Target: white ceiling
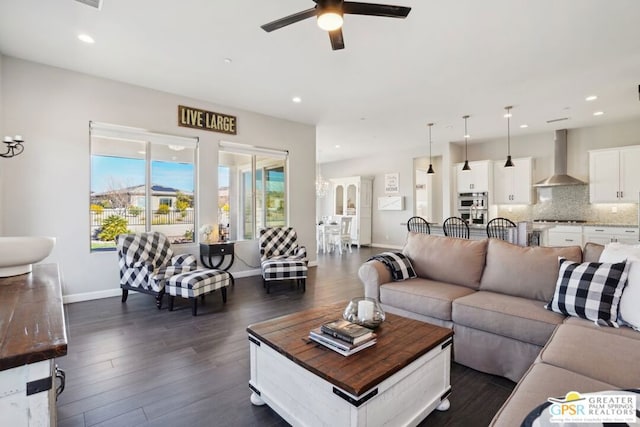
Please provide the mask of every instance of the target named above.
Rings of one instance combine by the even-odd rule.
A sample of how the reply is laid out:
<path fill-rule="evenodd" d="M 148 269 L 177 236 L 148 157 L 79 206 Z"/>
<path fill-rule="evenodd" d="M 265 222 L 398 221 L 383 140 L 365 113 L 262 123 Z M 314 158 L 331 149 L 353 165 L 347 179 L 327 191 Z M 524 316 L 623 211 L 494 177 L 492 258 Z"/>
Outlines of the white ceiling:
<path fill-rule="evenodd" d="M 640 117 L 638 86 L 640 82 L 640 0 L 403 0 L 377 1 L 413 7 L 407 20 L 347 15 L 343 29 L 346 49 L 332 52 L 328 37 L 311 19 L 266 34 L 259 25 L 313 6 L 312 0 L 105 0 L 100 12 L 73 0 L 0 0 L 0 52 L 8 55 L 283 118 L 316 125 L 321 162 L 427 145 L 427 122 L 434 122 L 433 143 L 462 140 L 465 114 L 469 114 L 470 142 L 505 136 L 504 106 L 513 104 L 512 135 L 535 133 L 607 123 Z M 85 32 L 97 41 L 88 46 L 75 38 Z M 569 116 L 569 120 L 549 125 L 546 120 Z M 583 100 L 589 94 L 599 95 L 594 103 Z M 300 105 L 290 102 L 294 95 L 302 98 Z M 595 110 L 605 111 L 603 116 L 593 117 Z M 529 129 L 519 129 L 520 123 L 528 123 Z"/>

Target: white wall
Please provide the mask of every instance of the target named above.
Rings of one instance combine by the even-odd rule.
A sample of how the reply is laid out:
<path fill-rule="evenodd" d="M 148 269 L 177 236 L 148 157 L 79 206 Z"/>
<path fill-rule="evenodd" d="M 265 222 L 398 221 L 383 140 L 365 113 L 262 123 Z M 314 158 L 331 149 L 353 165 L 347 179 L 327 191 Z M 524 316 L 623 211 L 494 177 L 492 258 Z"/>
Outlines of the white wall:
<path fill-rule="evenodd" d="M 272 148 L 289 150 L 289 223 L 297 229 L 301 243 L 310 248 L 315 248 L 314 203 L 315 127 L 188 98 L 51 67 L 10 57 L 4 57 L 1 65 L 3 90 L 4 128 L 23 135 L 26 139 L 24 154 L 3 162 L 2 174 L 5 184 L 1 198 L 4 232 L 8 235 L 48 235 L 57 237 L 57 245 L 48 261 L 60 263 L 64 281 L 63 292 L 69 301 L 85 298 L 111 295 L 119 289 L 116 253 L 89 253 L 89 196 L 90 162 L 88 123 L 94 121 L 137 127 L 153 131 L 200 138 L 198 186 L 200 191 L 199 206 L 200 223 L 217 223 L 217 145 L 220 140 L 234 141 Z M 234 136 L 186 128 L 177 127 L 177 108 L 179 104 L 238 116 L 238 135 Z M 236 262 L 232 271 L 248 273 L 260 267 L 257 240 L 236 244 Z M 179 245 L 175 250 L 197 253 L 197 245 Z M 310 261 L 315 262 L 315 251 L 309 250 Z"/>
<path fill-rule="evenodd" d="M 362 175 L 374 177 L 373 188 L 372 237 L 372 245 L 388 247 L 402 247 L 406 239 L 406 222 L 414 213 L 413 189 L 414 169 L 414 158 L 428 156 L 428 147 L 417 149 L 391 152 L 387 155 L 361 158 L 322 164 L 322 174 L 325 179 Z M 395 173 L 399 173 L 399 183 L 400 191 L 397 195 L 404 196 L 405 200 L 404 211 L 378 211 L 377 206 L 377 199 L 384 196 L 384 177 L 386 173 Z M 321 212 L 330 216 L 332 209 L 331 193 L 319 201 L 322 205 Z M 433 156 L 440 156 L 440 146 L 437 150 L 434 144 Z"/>

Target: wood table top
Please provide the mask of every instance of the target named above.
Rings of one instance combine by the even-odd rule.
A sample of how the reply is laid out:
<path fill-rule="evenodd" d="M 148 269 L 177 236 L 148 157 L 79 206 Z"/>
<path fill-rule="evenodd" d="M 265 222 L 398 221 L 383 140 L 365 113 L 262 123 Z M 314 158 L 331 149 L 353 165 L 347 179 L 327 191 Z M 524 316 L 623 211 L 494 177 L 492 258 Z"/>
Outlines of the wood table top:
<path fill-rule="evenodd" d="M 31 273 L 10 277 L 0 278 L 0 371 L 65 355 L 67 351 L 67 343 L 59 272 L 57 264 L 36 264 Z"/>
<path fill-rule="evenodd" d="M 346 357 L 308 339 L 309 331 L 327 322 L 341 318 L 343 310 L 347 302 L 327 306 L 323 306 L 280 317 L 248 326 L 247 332 L 297 364 L 355 396 L 361 395 L 453 336 L 453 330 L 388 313 L 384 322 L 375 331 L 377 335 L 377 344 Z"/>

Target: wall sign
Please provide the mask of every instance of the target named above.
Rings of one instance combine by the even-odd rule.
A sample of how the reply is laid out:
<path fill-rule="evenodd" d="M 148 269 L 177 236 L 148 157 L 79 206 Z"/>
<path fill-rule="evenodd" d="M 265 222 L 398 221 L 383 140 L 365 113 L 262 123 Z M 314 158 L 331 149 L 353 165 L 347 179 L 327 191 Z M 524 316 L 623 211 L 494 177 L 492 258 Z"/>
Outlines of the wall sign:
<path fill-rule="evenodd" d="M 178 107 L 178 126 L 187 127 L 234 135 L 237 135 L 237 117 L 223 114 L 199 109 L 180 105 Z"/>
<path fill-rule="evenodd" d="M 399 193 L 399 173 L 387 173 L 389 174 L 385 174 L 385 193 Z"/>
<path fill-rule="evenodd" d="M 398 211 L 404 210 L 404 196 L 385 196 L 383 197 L 378 197 L 378 210 L 400 210 Z"/>

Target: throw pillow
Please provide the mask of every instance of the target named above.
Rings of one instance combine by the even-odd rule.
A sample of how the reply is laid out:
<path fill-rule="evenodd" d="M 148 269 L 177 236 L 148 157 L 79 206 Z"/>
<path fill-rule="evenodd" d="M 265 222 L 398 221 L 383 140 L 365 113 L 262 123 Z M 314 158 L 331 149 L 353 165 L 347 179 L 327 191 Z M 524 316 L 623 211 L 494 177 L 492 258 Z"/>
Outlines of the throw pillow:
<path fill-rule="evenodd" d="M 611 243 L 606 245 L 598 261 L 611 263 L 626 260 L 629 265 L 627 284 L 622 294 L 619 306 L 619 316 L 621 321 L 636 330 L 640 331 L 640 246 L 636 245 L 629 245 L 618 243 Z"/>
<path fill-rule="evenodd" d="M 603 323 L 610 326 L 617 327 L 618 305 L 627 277 L 627 267 L 626 262 L 616 263 L 575 263 L 560 257 L 559 262 L 559 274 L 554 295 L 552 301 L 544 307 L 550 310 L 562 314 L 579 317 L 593 321 L 597 324 Z"/>
<path fill-rule="evenodd" d="M 373 256 L 368 260 L 376 260 L 382 262 L 390 271 L 394 281 L 399 281 L 418 277 L 413 267 L 409 258 L 400 252 L 383 252 Z"/>

